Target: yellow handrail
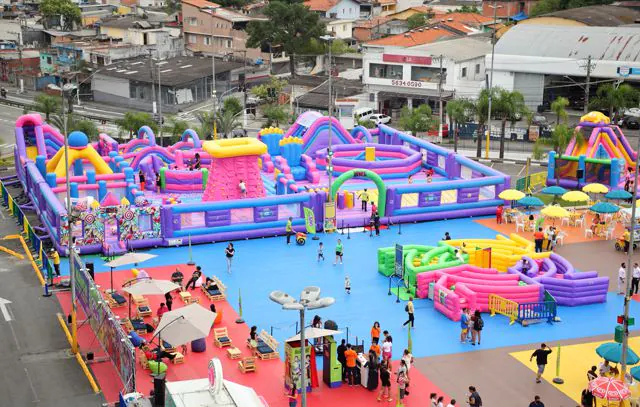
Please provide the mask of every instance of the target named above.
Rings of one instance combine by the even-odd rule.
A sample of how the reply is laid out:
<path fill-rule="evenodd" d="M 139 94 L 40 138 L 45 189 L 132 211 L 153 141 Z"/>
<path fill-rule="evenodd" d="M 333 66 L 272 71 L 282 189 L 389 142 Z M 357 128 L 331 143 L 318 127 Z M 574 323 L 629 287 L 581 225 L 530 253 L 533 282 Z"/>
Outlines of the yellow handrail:
<path fill-rule="evenodd" d="M 493 316 L 496 314 L 504 315 L 510 319 L 510 325 L 514 323 L 517 319 L 518 315 L 518 303 L 507 299 L 495 294 L 489 294 L 489 307 L 490 315 Z"/>

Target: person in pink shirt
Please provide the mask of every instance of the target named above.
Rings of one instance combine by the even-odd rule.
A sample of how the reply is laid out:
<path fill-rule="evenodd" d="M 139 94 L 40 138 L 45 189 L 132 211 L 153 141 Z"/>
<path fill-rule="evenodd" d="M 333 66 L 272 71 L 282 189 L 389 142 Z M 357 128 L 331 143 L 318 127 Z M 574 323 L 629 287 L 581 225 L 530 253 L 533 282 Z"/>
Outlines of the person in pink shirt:
<path fill-rule="evenodd" d="M 164 313 L 169 311 L 168 307 L 164 304 L 166 303 L 161 303 L 159 308 L 157 311 L 157 317 L 160 319 Z"/>

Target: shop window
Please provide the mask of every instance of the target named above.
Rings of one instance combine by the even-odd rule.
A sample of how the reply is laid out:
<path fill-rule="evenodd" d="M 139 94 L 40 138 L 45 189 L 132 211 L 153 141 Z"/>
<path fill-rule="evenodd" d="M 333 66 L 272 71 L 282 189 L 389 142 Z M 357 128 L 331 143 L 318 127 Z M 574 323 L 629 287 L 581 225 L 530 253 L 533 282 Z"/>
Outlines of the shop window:
<path fill-rule="evenodd" d="M 399 65 L 377 64 L 373 63 L 369 65 L 369 76 L 374 78 L 395 79 L 402 79 L 403 75 L 403 66 Z"/>

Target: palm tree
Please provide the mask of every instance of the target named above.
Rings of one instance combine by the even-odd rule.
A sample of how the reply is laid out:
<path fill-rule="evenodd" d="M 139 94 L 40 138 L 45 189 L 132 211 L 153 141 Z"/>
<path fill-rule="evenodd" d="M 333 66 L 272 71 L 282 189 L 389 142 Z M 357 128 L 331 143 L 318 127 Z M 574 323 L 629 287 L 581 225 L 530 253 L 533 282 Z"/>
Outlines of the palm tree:
<path fill-rule="evenodd" d="M 551 104 L 551 109 L 556 115 L 556 124 L 559 125 L 561 120 L 566 122 L 568 116 L 566 110 L 566 108 L 570 103 L 568 99 L 564 97 L 558 96 Z"/>
<path fill-rule="evenodd" d="M 576 142 L 579 146 L 586 142 L 581 133 L 570 129 L 566 124 L 558 124 L 551 134 L 551 137 L 547 138 L 539 137 L 534 144 L 533 154 L 533 158 L 537 160 L 541 159 L 544 156 L 543 147 L 549 147 L 560 156 L 565 150 L 574 136 L 576 137 Z"/>
<path fill-rule="evenodd" d="M 217 115 L 216 121 L 219 132 L 225 136 L 223 137 L 231 138 L 233 130 L 241 127 L 241 124 L 238 120 L 238 114 L 235 114 L 231 111 L 225 111 Z"/>
<path fill-rule="evenodd" d="M 60 99 L 56 97 L 44 94 L 40 94 L 33 100 L 36 102 L 34 107 L 36 111 L 40 112 L 45 114 L 46 121 L 49 121 L 50 115 L 56 111 L 60 110 Z"/>
<path fill-rule="evenodd" d="M 285 122 L 287 119 L 287 112 L 284 106 L 275 104 L 268 104 L 263 109 L 263 114 L 267 120 L 266 123 L 266 127 L 269 127 L 273 125 L 277 127 L 279 126 L 280 122 Z"/>
<path fill-rule="evenodd" d="M 131 138 L 141 127 L 146 126 L 150 127 L 155 134 L 157 131 L 157 123 L 155 122 L 150 114 L 141 112 L 126 112 L 123 118 L 115 121 L 116 123 L 123 132 L 127 132 Z"/>
<path fill-rule="evenodd" d="M 213 129 L 214 117 L 213 112 L 197 112 L 195 116 L 199 123 L 200 124 L 198 134 L 204 139 L 210 139 L 213 134 Z"/>
<path fill-rule="evenodd" d="M 506 126 L 507 121 L 515 122 L 520 117 L 526 114 L 527 110 L 524 100 L 524 96 L 519 91 L 510 91 L 503 89 L 495 89 L 496 93 L 493 100 L 495 114 L 501 121 L 501 128 L 500 143 L 499 158 L 504 158 L 504 150 Z"/>
<path fill-rule="evenodd" d="M 611 84 L 603 84 L 598 87 L 596 94 L 596 97 L 591 100 L 589 104 L 589 109 L 608 109 L 610 117 L 613 117 L 619 110 L 637 106 L 640 99 L 640 92 L 628 84 L 622 84 L 618 86 Z"/>
<path fill-rule="evenodd" d="M 487 122 L 488 115 L 488 111 L 489 89 L 482 89 L 479 95 L 478 99 L 475 103 L 474 108 L 474 112 L 478 122 L 477 135 L 477 147 L 476 154 L 477 158 L 480 158 L 482 153 L 482 141 L 484 136 L 485 130 L 485 125 Z M 493 100 L 495 100 L 496 96 L 496 90 L 495 88 L 491 90 Z"/>
<path fill-rule="evenodd" d="M 185 130 L 189 129 L 189 125 L 187 121 L 178 119 L 176 116 L 170 116 L 168 119 L 168 125 L 166 129 L 168 133 L 172 135 L 172 143 L 173 139 L 181 137 Z"/>
<path fill-rule="evenodd" d="M 95 123 L 80 116 L 73 114 L 67 114 L 67 125 L 66 123 L 67 135 L 74 131 L 81 131 L 91 139 L 95 139 L 98 135 L 99 131 Z M 64 116 L 60 114 L 51 115 L 51 124 L 62 132 L 64 132 Z"/>
<path fill-rule="evenodd" d="M 458 146 L 459 129 L 461 124 L 469 121 L 470 115 L 474 110 L 473 102 L 467 99 L 454 99 L 446 103 L 446 111 L 451 123 L 450 124 L 450 132 L 454 131 L 454 151 L 457 152 Z"/>
<path fill-rule="evenodd" d="M 422 104 L 416 108 L 410 109 L 407 107 L 402 108 L 399 123 L 400 127 L 405 130 L 411 131 L 411 133 L 414 137 L 418 137 L 418 132 L 425 132 L 435 129 L 436 121 L 433 117 L 431 108 L 426 104 Z"/>

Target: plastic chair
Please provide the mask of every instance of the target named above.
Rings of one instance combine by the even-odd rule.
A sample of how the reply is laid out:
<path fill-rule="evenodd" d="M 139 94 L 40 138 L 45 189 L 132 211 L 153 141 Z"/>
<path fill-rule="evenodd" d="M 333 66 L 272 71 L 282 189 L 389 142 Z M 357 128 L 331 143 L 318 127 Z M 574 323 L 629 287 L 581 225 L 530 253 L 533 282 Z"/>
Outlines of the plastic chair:
<path fill-rule="evenodd" d="M 593 238 L 593 230 L 590 228 L 585 228 L 584 230 L 585 234 L 585 238 Z"/>
<path fill-rule="evenodd" d="M 517 233 L 519 229 L 522 229 L 522 232 L 525 232 L 525 224 L 524 220 L 520 217 L 518 217 L 515 219 L 516 231 Z"/>
<path fill-rule="evenodd" d="M 565 225 L 565 222 L 568 227 L 570 224 L 570 218 L 568 217 L 564 217 L 562 218 L 561 219 L 561 226 Z"/>
<path fill-rule="evenodd" d="M 585 220 L 585 216 L 584 214 L 579 217 L 580 218 L 575 219 L 575 226 L 578 227 L 584 227 Z"/>
<path fill-rule="evenodd" d="M 612 225 L 606 230 L 605 235 L 605 239 L 608 240 L 613 239 L 614 235 L 615 227 L 615 225 Z"/>
<path fill-rule="evenodd" d="M 565 244 L 564 243 L 564 239 L 567 235 L 565 232 L 561 231 L 556 238 L 556 242 L 561 245 Z"/>

